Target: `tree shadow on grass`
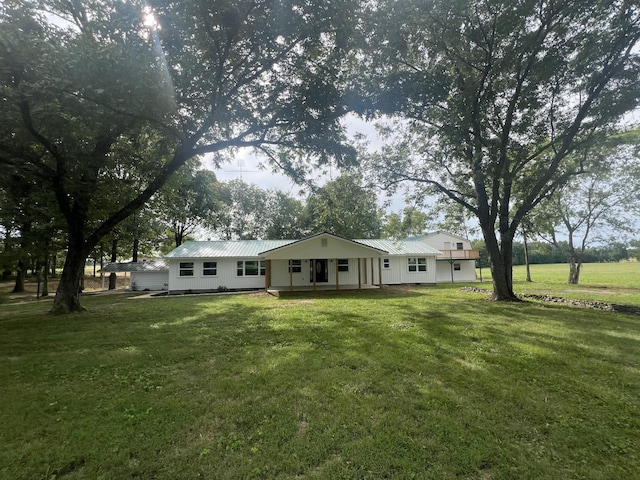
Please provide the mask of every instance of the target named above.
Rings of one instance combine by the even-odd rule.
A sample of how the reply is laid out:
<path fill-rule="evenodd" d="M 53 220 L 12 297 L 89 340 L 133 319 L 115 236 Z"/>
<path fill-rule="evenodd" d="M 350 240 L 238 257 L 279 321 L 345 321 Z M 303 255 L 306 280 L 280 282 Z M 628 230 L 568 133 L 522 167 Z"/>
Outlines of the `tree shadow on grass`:
<path fill-rule="evenodd" d="M 355 309 L 299 303 L 300 318 L 283 321 L 239 304 L 230 306 L 246 323 L 239 362 L 252 365 L 239 375 L 253 376 L 268 389 L 321 404 L 349 426 L 357 438 L 381 427 L 382 419 L 372 419 L 352 418 L 332 405 L 347 403 L 352 414 L 372 402 L 376 417 L 413 417 L 413 424 L 431 425 L 434 429 L 416 432 L 404 424 L 398 430 L 433 445 L 433 455 L 441 455 L 439 448 L 453 449 L 464 469 L 476 472 L 488 466 L 495 469 L 515 469 L 503 456 L 549 455 L 553 450 L 558 471 L 580 470 L 580 454 L 595 454 L 603 445 L 602 431 L 614 430 L 619 446 L 631 442 L 633 429 L 613 427 L 612 408 L 625 407 L 637 412 L 637 402 L 625 404 L 630 392 L 638 389 L 637 378 L 627 374 L 617 386 L 608 369 L 623 367 L 628 358 L 624 349 L 637 346 L 636 339 L 603 335 L 613 326 L 637 331 L 636 325 L 616 316 L 606 319 L 596 315 L 575 319 L 564 307 L 542 308 L 533 304 L 506 306 L 469 301 L 451 307 L 406 302 L 398 306 L 391 319 L 371 309 L 360 313 Z M 336 439 L 332 455 L 351 444 L 347 438 Z M 466 457 L 464 445 L 470 443 L 477 452 Z M 393 452 L 405 459 L 417 452 Z M 534 468 L 529 460 L 522 471 Z M 360 295 L 345 300 L 362 301 Z"/>
<path fill-rule="evenodd" d="M 140 307 L 126 305 L 64 320 L 56 328 L 70 331 L 58 338 L 55 326 L 44 328 L 42 339 L 29 340 L 30 326 L 10 348 L 36 358 L 18 374 L 38 369 L 37 378 L 26 378 L 11 391 L 44 386 L 11 407 L 15 418 L 26 417 L 16 410 L 30 404 L 31 415 L 56 426 L 45 437 L 58 451 L 43 456 L 59 460 L 52 471 L 64 464 L 64 456 L 85 451 L 88 432 L 111 440 L 111 449 L 85 455 L 84 473 L 108 472 L 116 476 L 139 476 L 240 478 L 261 477 L 374 478 L 411 476 L 434 478 L 555 478 L 595 475 L 621 478 L 639 462 L 624 453 L 633 443 L 638 426 L 638 393 L 636 325 L 625 316 L 534 304 L 499 305 L 470 297 L 441 297 L 436 289 L 413 290 L 404 293 L 323 295 L 276 299 L 268 297 L 148 300 Z M 18 443 L 29 444 L 28 433 Z M 67 435 L 65 447 L 57 435 Z"/>

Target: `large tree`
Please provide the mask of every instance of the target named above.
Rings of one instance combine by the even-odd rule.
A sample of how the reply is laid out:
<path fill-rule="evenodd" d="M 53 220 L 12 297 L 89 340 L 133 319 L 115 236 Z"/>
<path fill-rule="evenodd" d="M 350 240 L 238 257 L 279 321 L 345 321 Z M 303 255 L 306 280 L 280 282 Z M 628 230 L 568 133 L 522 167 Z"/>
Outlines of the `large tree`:
<path fill-rule="evenodd" d="M 222 204 L 216 219 L 216 231 L 225 240 L 235 240 L 262 239 L 266 237 L 268 217 L 267 204 L 269 193 L 254 184 L 247 183 L 240 179 L 218 184 L 218 199 Z"/>
<path fill-rule="evenodd" d="M 10 0 L 0 5 L 0 87 L 2 91 L 0 141 L 0 164 L 16 166 L 37 177 L 43 187 L 52 190 L 67 224 L 68 252 L 52 311 L 69 312 L 81 309 L 78 287 L 86 258 L 102 238 L 127 217 L 146 203 L 189 158 L 213 152 L 216 161 L 224 161 L 225 153 L 244 146 L 260 149 L 273 163 L 293 175 L 305 170 L 309 164 L 353 159 L 351 147 L 342 147 L 342 107 L 343 53 L 348 46 L 351 1 L 265 0 L 176 1 L 160 0 L 61 2 L 53 0 Z"/>
<path fill-rule="evenodd" d="M 400 213 L 390 212 L 383 217 L 382 228 L 382 237 L 396 240 L 425 233 L 431 223 L 430 218 L 427 214 L 415 207 L 411 206 L 406 206 Z"/>
<path fill-rule="evenodd" d="M 640 212 L 640 165 L 637 160 L 635 151 L 629 146 L 613 148 L 607 146 L 590 151 L 585 161 L 587 163 L 585 172 L 574 177 L 538 206 L 531 217 L 531 229 L 565 255 L 569 266 L 568 284 L 578 284 L 587 247 L 592 243 L 613 245 L 622 243 L 632 235 L 636 233 L 639 226 L 635 220 Z M 629 140 L 637 142 L 638 132 L 634 131 Z"/>
<path fill-rule="evenodd" d="M 216 196 L 218 191 L 216 175 L 208 170 L 196 170 L 197 164 L 188 169 L 185 167 L 174 175 L 160 191 L 156 197 L 157 213 L 173 237 L 175 247 L 180 246 L 186 237 L 195 233 L 200 229 L 214 228 L 222 204 Z"/>
<path fill-rule="evenodd" d="M 265 239 L 297 239 L 302 238 L 309 234 L 310 230 L 304 208 L 303 202 L 282 191 L 270 190 L 268 192 L 265 216 L 265 220 L 267 224 L 265 235 Z"/>
<path fill-rule="evenodd" d="M 361 113 L 372 116 L 384 112 L 400 120 L 387 130 L 389 146 L 378 155 L 376 169 L 388 183 L 411 181 L 424 187 L 425 193 L 440 194 L 469 210 L 478 220 L 492 264 L 494 299 L 515 300 L 512 278 L 512 241 L 525 215 L 582 168 L 577 153 L 606 133 L 623 115 L 638 106 L 640 90 L 640 66 L 637 47 L 640 36 L 640 10 L 636 2 L 605 0 L 531 0 L 516 2 L 509 0 L 380 0 L 372 3 L 371 33 L 366 36 L 366 54 L 362 55 L 362 88 L 368 95 L 354 96 L 354 103 Z"/>
<path fill-rule="evenodd" d="M 380 238 L 382 227 L 382 212 L 377 203 L 377 195 L 370 187 L 364 186 L 358 177 L 348 174 L 344 174 L 336 179 L 328 182 L 308 196 L 306 208 L 307 221 L 313 233 L 319 233 L 324 231 L 347 238 Z"/>

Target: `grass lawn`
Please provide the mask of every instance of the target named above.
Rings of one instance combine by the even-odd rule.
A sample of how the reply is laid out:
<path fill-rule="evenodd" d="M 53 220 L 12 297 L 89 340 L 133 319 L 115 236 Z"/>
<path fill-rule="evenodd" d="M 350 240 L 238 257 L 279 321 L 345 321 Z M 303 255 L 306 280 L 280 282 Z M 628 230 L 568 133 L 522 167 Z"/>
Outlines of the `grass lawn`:
<path fill-rule="evenodd" d="M 568 264 L 553 264 L 531 265 L 532 283 L 526 282 L 526 271 L 524 266 L 515 266 L 513 272 L 515 293 L 546 294 L 570 298 L 634 305 L 640 305 L 640 262 L 632 262 L 606 263 L 592 263 L 583 265 L 579 285 L 568 285 L 567 280 L 569 272 Z M 491 289 L 491 278 L 489 269 L 482 269 L 485 288 Z M 474 286 L 482 286 L 481 283 Z"/>
<path fill-rule="evenodd" d="M 632 316 L 542 303 L 498 304 L 487 302 L 482 295 L 461 292 L 458 284 L 375 291 L 273 298 L 264 294 L 143 299 L 129 299 L 126 295 L 85 297 L 86 313 L 59 317 L 46 315 L 50 301 L 0 306 L 0 445 L 0 479 L 235 479 L 242 478 L 321 479 L 352 478 L 481 479 L 638 479 L 640 464 L 640 318 Z"/>

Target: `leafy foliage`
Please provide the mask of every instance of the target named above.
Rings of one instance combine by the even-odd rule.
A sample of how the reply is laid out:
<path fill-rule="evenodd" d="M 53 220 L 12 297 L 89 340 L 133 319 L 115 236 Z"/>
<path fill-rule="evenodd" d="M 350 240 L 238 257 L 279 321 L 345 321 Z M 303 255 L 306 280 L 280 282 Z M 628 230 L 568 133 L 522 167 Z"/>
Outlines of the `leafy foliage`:
<path fill-rule="evenodd" d="M 216 195 L 218 189 L 216 176 L 213 172 L 206 170 L 194 170 L 195 166 L 189 165 L 191 168 L 184 167 L 171 178 L 155 198 L 156 210 L 163 223 L 172 234 L 174 241 L 174 247 L 180 246 L 187 235 L 191 235 L 199 229 L 214 228 L 216 223 L 221 204 Z"/>
<path fill-rule="evenodd" d="M 375 157 L 375 169 L 388 186 L 407 180 L 423 186 L 425 194 L 437 193 L 463 206 L 478 218 L 492 263 L 496 299 L 513 299 L 511 271 L 512 242 L 520 223 L 529 211 L 581 169 L 579 153 L 602 137 L 623 115 L 638 106 L 640 91 L 637 44 L 640 37 L 640 12 L 632 2 L 593 1 L 586 4 L 579 0 L 514 2 L 503 0 L 459 1 L 432 0 L 399 2 L 383 0 L 374 3 L 368 19 L 372 27 L 365 41 L 360 85 L 365 94 L 354 100 L 355 109 L 370 117 L 382 112 L 399 119 L 385 130 L 389 145 Z"/>
<path fill-rule="evenodd" d="M 592 242 L 601 243 L 620 244 L 632 234 L 637 232 L 638 227 L 632 220 L 638 216 L 640 189 L 640 168 L 632 145 L 619 145 L 621 139 L 624 143 L 627 136 L 609 141 L 615 145 L 605 145 L 590 150 L 582 161 L 587 171 L 572 178 L 537 207 L 530 219 L 537 234 L 553 245 L 567 258 L 569 265 L 568 283 L 575 284 L 579 283 L 580 271 L 588 245 Z M 630 141 L 637 143 L 637 130 Z"/>
<path fill-rule="evenodd" d="M 41 180 L 44 187 L 53 192 L 66 224 L 69 252 L 53 310 L 63 312 L 80 309 L 78 286 L 84 260 L 105 235 L 148 201 L 187 160 L 206 153 L 216 154 L 218 162 L 240 147 L 256 148 L 291 175 L 304 175 L 310 164 L 323 164 L 334 158 L 341 165 L 353 160 L 353 148 L 344 145 L 341 125 L 344 66 L 343 58 L 350 34 L 347 22 L 352 2 L 309 2 L 296 0 L 278 2 L 226 1 L 111 1 L 65 2 L 7 1 L 0 8 L 0 86 L 4 100 L 0 106 L 3 125 L 0 134 L 0 163 L 21 169 Z"/>
<path fill-rule="evenodd" d="M 323 186 L 309 196 L 306 206 L 307 214 L 312 230 L 317 233 L 324 231 L 347 238 L 380 238 L 382 223 L 382 213 L 377 205 L 375 192 L 371 189 L 361 185 L 361 180 L 353 175 L 345 174 Z"/>
<path fill-rule="evenodd" d="M 414 207 L 405 207 L 401 213 L 392 212 L 384 216 L 382 227 L 382 238 L 401 239 L 408 237 L 425 233 L 429 223 L 429 219 L 428 215 Z"/>

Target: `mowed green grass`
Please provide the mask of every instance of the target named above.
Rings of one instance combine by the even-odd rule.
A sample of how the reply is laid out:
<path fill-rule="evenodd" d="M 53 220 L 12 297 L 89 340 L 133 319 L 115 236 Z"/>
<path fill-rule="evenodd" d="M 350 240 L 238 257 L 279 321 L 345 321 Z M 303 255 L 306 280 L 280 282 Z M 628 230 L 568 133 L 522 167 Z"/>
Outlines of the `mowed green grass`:
<path fill-rule="evenodd" d="M 517 293 L 546 294 L 569 298 L 633 305 L 640 305 L 640 262 L 632 262 L 608 263 L 589 263 L 582 266 L 579 285 L 567 285 L 569 270 L 568 264 L 551 264 L 531 265 L 531 271 L 532 283 L 526 282 L 526 271 L 524 266 L 515 266 L 513 270 L 514 290 Z M 484 288 L 491 289 L 491 277 L 489 269 L 482 269 Z"/>
<path fill-rule="evenodd" d="M 0 313 L 0 478 L 15 479 L 245 479 L 415 478 L 420 479 L 638 479 L 640 455 L 640 319 L 634 316 L 531 302 L 504 304 L 488 302 L 483 295 L 460 292 L 459 284 L 443 286 L 274 298 L 263 294 L 143 299 L 129 299 L 125 296 L 85 297 L 86 313 L 59 317 L 47 316 L 48 302 L 2 306 Z"/>

